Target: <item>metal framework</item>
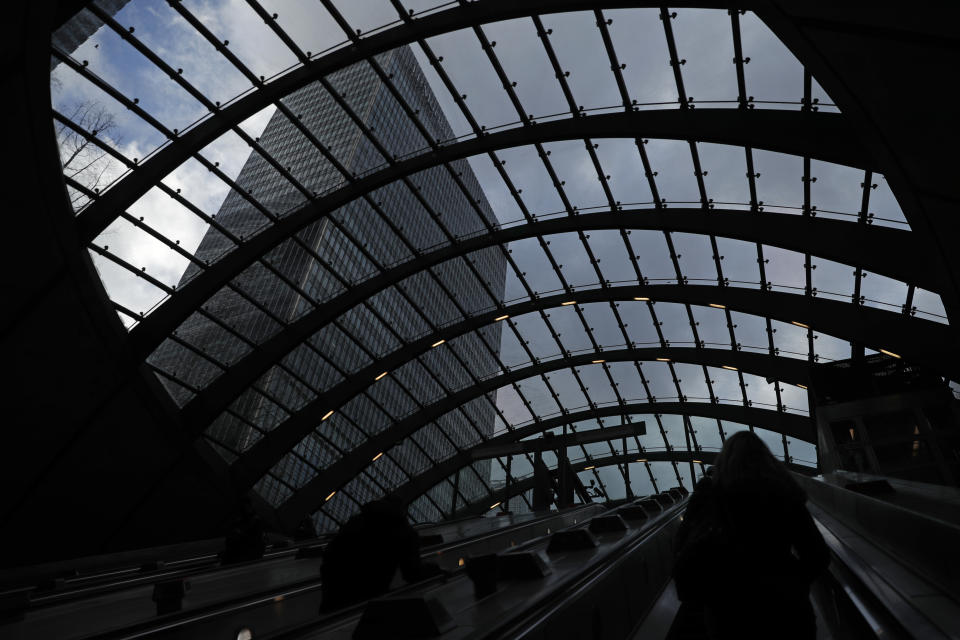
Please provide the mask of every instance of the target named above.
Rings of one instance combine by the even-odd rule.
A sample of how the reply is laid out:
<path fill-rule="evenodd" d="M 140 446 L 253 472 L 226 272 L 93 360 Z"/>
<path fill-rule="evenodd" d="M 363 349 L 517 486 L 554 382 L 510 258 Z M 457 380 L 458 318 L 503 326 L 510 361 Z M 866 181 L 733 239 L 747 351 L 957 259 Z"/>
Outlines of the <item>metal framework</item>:
<path fill-rule="evenodd" d="M 764 427 L 778 433 L 786 434 L 799 440 L 809 441 L 814 437 L 812 424 L 809 419 L 798 415 L 758 407 L 697 402 L 678 403 L 674 402 L 646 402 L 595 408 L 567 413 L 540 420 L 497 436 L 474 450 L 466 450 L 421 474 L 395 490 L 396 494 L 407 500 L 412 500 L 440 482 L 456 473 L 476 459 L 477 451 L 502 444 L 516 443 L 523 439 L 570 424 L 592 419 L 643 414 L 672 414 L 706 417 L 731 422 Z M 615 434 L 608 439 L 615 439 L 623 436 Z M 601 429 L 600 434 L 609 429 Z M 595 433 L 591 431 L 579 433 Z"/>
<path fill-rule="evenodd" d="M 815 340 L 821 335 L 849 341 L 852 353 L 881 349 L 959 380 L 960 345 L 944 318 L 915 318 L 918 290 L 936 294 L 946 285 L 924 238 L 913 231 L 876 225 L 869 198 L 883 169 L 857 139 L 843 114 L 818 110 L 811 72 L 805 69 L 798 103 L 767 108 L 748 91 L 740 18 L 749 4 L 701 2 L 680 5 L 727 10 L 737 83 L 728 108 L 705 108 L 688 95 L 671 9 L 640 2 L 552 0 L 464 1 L 417 14 L 392 0 L 398 22 L 365 34 L 353 27 L 333 0 L 316 1 L 343 33 L 344 45 L 312 55 L 256 0 L 246 2 L 298 63 L 267 80 L 183 4 L 171 0 L 169 8 L 249 82 L 252 89 L 223 105 L 209 97 L 128 27 L 92 3 L 88 8 L 116 36 L 205 109 L 207 116 L 182 131 L 168 126 L 86 63 L 55 47 L 52 52 L 74 75 L 126 108 L 167 142 L 142 161 L 125 156 L 117 147 L 55 109 L 56 120 L 130 170 L 106 190 L 91 189 L 69 176 L 66 184 L 90 200 L 77 216 L 77 233 L 84 247 L 167 297 L 146 315 L 114 301 L 130 326 L 125 351 L 133 366 L 141 366 L 160 344 L 171 339 L 222 371 L 181 408 L 185 444 L 201 437 L 224 414 L 245 422 L 260 436 L 246 451 L 228 451 L 235 488 L 244 493 L 267 479 L 286 487 L 286 500 L 276 508 L 280 521 L 292 526 L 339 494 L 356 478 L 412 502 L 423 496 L 440 516 L 483 513 L 485 504 L 523 494 L 522 479 L 466 508 L 454 477 L 476 460 L 477 448 L 511 441 L 581 421 L 652 412 L 667 451 L 644 453 L 647 461 L 675 463 L 711 457 L 700 449 L 689 416 L 714 418 L 722 441 L 722 421 L 734 421 L 782 434 L 783 458 L 789 462 L 788 440 L 815 442 L 808 418 L 786 412 L 781 383 L 805 386 L 808 365 L 821 357 Z M 643 105 L 631 95 L 605 9 L 657 8 L 677 96 L 671 104 Z M 572 11 L 590 12 L 621 102 L 600 113 L 590 113 L 578 103 L 557 42 L 542 17 Z M 559 113 L 534 115 L 523 105 L 508 66 L 488 34 L 495 22 L 529 20 L 562 97 Z M 427 144 L 402 156 L 390 153 L 374 129 L 329 82 L 330 74 L 354 65 L 368 65 Z M 435 139 L 375 56 L 411 44 L 429 62 L 435 85 L 471 132 L 451 140 Z M 384 163 L 359 176 L 345 168 L 322 135 L 311 132 L 282 100 L 291 93 L 316 82 L 382 157 Z M 516 120 L 483 124 L 467 103 L 468 87 L 457 86 L 435 49 L 437 36 L 470 31 L 478 44 L 477 56 L 498 80 Z M 271 104 L 339 175 L 337 186 L 314 194 L 240 125 Z M 191 158 L 263 215 L 263 226 L 250 235 L 235 235 L 164 179 Z M 231 131 L 304 199 L 289 211 L 273 211 L 208 158 L 204 149 Z M 354 398 L 375 403 L 375 384 L 400 369 L 416 366 L 444 392 L 439 399 L 424 403 L 395 379 L 417 408 L 374 433 L 338 411 Z M 233 244 L 229 251 L 209 264 L 130 210 L 155 187 Z M 197 275 L 177 289 L 110 249 L 103 233 L 120 220 L 196 268 Z M 802 162 L 802 201 L 794 208 L 760 201 L 756 149 L 798 156 Z M 661 179 L 647 146 L 650 139 L 679 141 L 687 145 L 699 197 L 697 202 L 670 202 L 660 194 Z M 748 202 L 716 203 L 708 191 L 700 143 L 731 145 L 743 156 Z M 522 214 L 522 224 L 490 224 L 456 166 L 466 158 L 489 160 L 508 201 Z M 813 160 L 853 167 L 862 173 L 858 211 L 824 212 L 815 205 Z M 387 214 L 374 194 L 385 185 L 398 185 L 415 198 L 445 239 L 433 247 L 419 247 Z M 366 277 L 349 282 L 297 234 L 322 219 L 375 269 Z M 636 177 L 649 189 L 651 202 L 621 203 L 598 150 L 597 139 L 622 139 L 635 146 Z M 408 258 L 388 264 L 349 229 L 337 212 L 359 200 L 396 235 Z M 341 293 L 319 300 L 270 262 L 270 252 L 292 245 L 339 280 Z M 602 192 L 602 206 L 575 202 L 548 145 L 580 144 Z M 436 169 L 477 214 L 474 234 L 455 233 L 444 223 L 442 206 L 420 193 L 419 175 Z M 534 211 L 502 156 L 516 149 L 528 150 L 563 208 L 547 215 Z M 286 322 L 239 284 L 239 276 L 256 264 L 308 306 L 294 321 Z M 266 339 L 253 340 L 205 305 L 223 289 L 236 293 L 279 327 Z M 245 355 L 229 363 L 176 335 L 179 325 L 198 313 L 248 348 Z M 407 480 L 388 487 L 371 467 L 382 455 L 394 465 L 391 449 L 412 441 L 430 462 L 427 471 L 401 469 Z M 508 302 L 483 281 L 471 257 L 483 249 L 501 254 L 522 296 Z M 370 302 L 381 292 L 392 292 L 412 306 L 426 328 L 413 338 L 391 327 Z M 658 232 L 667 248 L 669 280 L 645 275 L 631 231 Z M 360 307 L 372 313 L 399 346 L 385 353 L 347 331 L 343 319 Z M 723 239 L 749 243 L 759 276 L 754 282 L 736 282 L 724 271 Z M 770 253 L 778 249 L 803 255 L 803 286 L 776 290 L 768 266 Z M 284 362 L 299 348 L 313 350 L 340 379 L 325 386 L 312 385 Z M 684 272 L 677 234 L 691 234 L 709 244 L 710 278 L 693 278 Z M 610 280 L 590 232 L 617 236 L 631 273 L 629 280 Z M 459 317 L 438 319 L 407 294 L 408 281 L 427 277 Z M 332 326 L 370 363 L 355 368 L 316 347 L 312 337 Z M 244 393 L 265 398 L 286 416 L 267 430 L 231 408 Z M 815 259 L 831 260 L 854 274 L 852 291 L 831 293 L 815 286 Z M 884 307 L 864 294 L 867 273 L 882 275 L 904 285 L 904 302 Z M 300 406 L 286 406 L 261 383 L 270 372 L 279 372 L 307 390 L 310 398 Z M 511 247 L 535 245 L 557 286 L 553 291 L 539 288 Z M 644 360 L 665 362 L 678 402 L 658 402 L 640 365 Z M 444 265 L 465 264 L 485 299 L 464 301 L 444 282 Z M 562 267 L 567 258 L 549 245 L 561 237 L 586 258 L 593 284 L 572 281 Z M 457 347 L 457 338 L 475 332 L 499 370 L 476 371 Z M 463 408 L 471 401 L 490 403 L 505 432 L 489 441 Z M 703 376 L 710 402 L 688 402 L 674 363 L 694 364 Z M 805 330 L 806 353 L 786 358 L 774 338 L 778 321 Z M 627 465 L 638 456 L 618 455 L 611 443 L 609 457 L 590 457 L 574 465 L 604 483 L 596 469 L 615 464 L 629 483 Z M 453 386 L 428 361 L 433 348 L 449 349 L 468 383 Z M 743 373 L 774 381 L 775 410 L 754 408 Z M 615 361 L 634 367 L 647 400 L 634 403 L 617 387 Z M 654 343 L 638 341 L 628 327 L 625 303 L 641 305 L 657 337 Z M 660 415 L 682 414 L 690 452 L 670 451 Z M 413 437 L 427 427 L 437 429 L 453 450 L 446 459 L 433 460 Z M 517 428 L 491 396 L 508 387 L 533 419 Z M 722 403 L 714 388 L 714 369 L 733 371 L 741 394 L 736 406 Z M 616 401 L 607 407 L 596 403 L 580 367 L 597 366 Z M 365 437 L 352 448 L 336 444 L 323 429 L 332 414 Z M 547 374 L 567 370 L 589 410 L 570 410 L 571 403 Z M 479 330 L 498 322 L 523 365 L 509 366 L 500 344 L 490 344 Z M 308 459 L 297 446 L 313 437 L 337 453 L 325 466 Z M 557 415 L 543 418 L 545 404 L 526 396 L 519 383 L 533 378 L 547 390 Z M 456 411 L 475 433 L 466 441 L 444 431 L 438 418 Z M 555 314 L 562 308 L 587 346 L 574 349 L 564 342 Z M 313 475 L 298 485 L 283 477 L 277 466 L 292 456 Z M 747 314 L 763 326 L 750 350 L 733 314 Z M 708 310 L 729 341 L 721 346 L 703 338 Z M 440 505 L 429 490 L 443 483 L 453 488 L 453 505 Z M 670 344 L 671 323 L 689 333 L 688 348 Z M 552 350 L 530 346 L 533 320 Z M 601 310 L 610 328 L 603 336 L 591 326 Z M 676 306 L 680 316 L 658 312 L 657 302 Z M 156 369 L 156 375 L 182 385 L 174 372 Z"/>
<path fill-rule="evenodd" d="M 453 517 L 467 517 L 480 515 L 491 510 L 517 496 L 531 490 L 535 484 L 532 476 L 519 480 L 497 491 L 489 497 L 495 502 L 491 505 L 485 503 L 477 502 L 461 510 L 454 513 Z M 672 452 L 649 452 L 643 454 L 642 462 L 685 462 L 700 466 L 713 464 L 718 452 L 696 452 L 674 451 Z M 575 473 L 608 466 L 628 464 L 632 462 L 638 462 L 636 454 L 625 454 L 572 462 L 571 467 Z M 787 466 L 793 471 L 807 475 L 811 472 L 811 468 L 787 462 Z M 558 470 L 552 469 L 550 474 L 555 476 Z"/>

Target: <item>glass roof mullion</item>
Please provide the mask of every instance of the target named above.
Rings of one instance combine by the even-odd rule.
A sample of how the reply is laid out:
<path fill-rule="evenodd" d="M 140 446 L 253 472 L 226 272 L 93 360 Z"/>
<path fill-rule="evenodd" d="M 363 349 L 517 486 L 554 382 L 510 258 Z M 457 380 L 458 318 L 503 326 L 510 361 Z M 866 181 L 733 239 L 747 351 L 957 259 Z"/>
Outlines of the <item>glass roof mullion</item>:
<path fill-rule="evenodd" d="M 916 309 L 913 304 L 916 289 L 915 285 L 910 284 L 908 287 L 906 299 L 902 309 L 903 314 L 908 315 L 915 315 Z"/>
<path fill-rule="evenodd" d="M 685 432 L 687 437 L 686 440 L 690 456 L 691 489 L 696 485 L 695 458 L 702 450 L 696 439 L 696 432 L 690 419 L 689 415 L 685 414 L 682 417 Z M 702 460 L 699 462 L 701 474 L 704 472 L 704 466 Z"/>
<path fill-rule="evenodd" d="M 135 276 L 149 283 L 169 296 L 174 292 L 174 289 L 150 275 L 146 273 L 145 268 L 139 270 L 135 267 L 123 259 L 109 251 L 109 245 L 99 246 L 91 243 L 89 249 L 113 262 Z M 66 179 L 66 182 L 72 186 L 76 183 L 71 179 Z"/>
<path fill-rule="evenodd" d="M 671 67 L 673 71 L 675 82 L 678 92 L 678 102 L 681 109 L 690 108 L 686 95 L 680 67 L 687 61 L 679 59 L 672 27 L 671 20 L 677 16 L 676 12 L 670 13 L 667 7 L 661 7 L 659 16 L 663 26 L 669 53 Z"/>
<path fill-rule="evenodd" d="M 806 154 L 803 158 L 803 211 L 802 215 L 806 217 L 812 217 L 816 215 L 814 206 L 811 201 L 811 184 L 817 179 L 811 175 L 811 159 Z M 809 70 L 805 68 L 802 105 L 801 110 L 809 112 L 812 106 L 812 76 Z M 812 285 L 812 258 L 810 252 L 804 252 L 805 287 L 804 294 L 809 297 L 815 296 L 815 292 Z M 814 335 L 812 327 L 806 327 L 808 347 L 808 361 L 815 362 Z M 778 392 L 778 405 L 780 404 Z"/>
<path fill-rule="evenodd" d="M 596 20 L 596 25 L 600 33 L 606 51 L 611 64 L 611 69 L 614 75 L 616 82 L 625 110 L 632 110 L 633 106 L 622 72 L 626 65 L 619 63 L 615 48 L 608 27 L 612 23 L 612 19 L 607 20 L 600 9 L 595 9 L 594 13 Z"/>
<path fill-rule="evenodd" d="M 72 178 L 72 177 L 64 175 L 65 184 L 75 190 L 88 199 L 88 203 L 92 202 L 98 198 L 99 194 L 93 191 Z M 77 200 L 71 197 L 71 204 L 72 206 Z"/>
<path fill-rule="evenodd" d="M 861 185 L 862 189 L 861 208 L 858 214 L 857 224 L 866 225 L 871 223 L 869 211 L 870 194 L 872 190 L 876 185 L 872 183 L 873 176 L 872 171 L 866 170 L 862 184 Z M 864 273 L 862 267 L 856 266 L 854 272 L 854 290 L 852 298 L 852 304 L 862 304 L 863 298 L 861 291 L 862 289 L 862 281 Z M 851 342 L 851 357 L 863 356 L 864 352 L 864 345 Z"/>

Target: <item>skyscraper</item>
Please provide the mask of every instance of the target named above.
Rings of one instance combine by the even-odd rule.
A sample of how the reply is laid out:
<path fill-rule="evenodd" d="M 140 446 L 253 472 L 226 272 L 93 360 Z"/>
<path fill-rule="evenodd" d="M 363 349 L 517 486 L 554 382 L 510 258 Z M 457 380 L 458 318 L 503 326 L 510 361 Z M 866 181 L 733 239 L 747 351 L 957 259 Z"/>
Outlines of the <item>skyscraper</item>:
<path fill-rule="evenodd" d="M 437 167 L 386 186 L 339 209 L 301 231 L 296 240 L 282 244 L 205 304 L 206 314 L 192 316 L 150 357 L 174 398 L 182 406 L 220 372 L 215 362 L 232 363 L 286 324 L 363 279 L 432 246 L 497 222 L 467 161 L 457 161 L 451 168 Z M 493 247 L 410 277 L 377 295 L 322 330 L 266 374 L 208 428 L 207 436 L 229 461 L 292 413 L 342 377 L 454 318 L 486 307 L 503 298 L 506 262 L 501 250 Z M 474 371 L 496 371 L 501 329 L 495 324 L 431 352 L 372 385 L 364 395 L 355 397 L 289 454 L 255 487 L 271 504 L 278 505 L 311 476 L 368 436 L 469 381 L 463 361 Z M 327 87 L 315 82 L 283 99 L 283 105 L 353 177 L 429 145 L 370 63 L 362 63 L 327 76 Z M 195 254 L 200 262 L 212 262 L 234 246 L 229 234 L 240 239 L 308 201 L 302 189 L 321 195 L 346 184 L 346 178 L 281 110 L 275 111 L 258 141 L 275 164 L 255 152 L 249 156 L 215 218 Z M 494 398 L 482 398 L 440 419 L 391 452 L 389 460 L 345 487 L 346 498 L 325 506 L 327 513 L 339 521 L 361 504 L 464 446 L 494 432 Z M 433 139 L 450 139 L 453 134 L 410 48 L 403 47 L 378 56 L 378 64 Z M 489 476 L 489 462 L 460 478 L 459 491 L 475 495 Z M 423 500 L 412 505 L 415 517 L 431 517 Z M 201 267 L 191 264 L 180 283 L 192 278 Z M 315 520 L 322 529 L 335 525 L 322 515 Z M 456 499 L 451 495 L 437 495 L 449 509 Z M 357 123 L 358 119 L 372 133 L 368 137 Z"/>
<path fill-rule="evenodd" d="M 103 26 L 103 22 L 89 10 L 82 9 L 68 21 L 51 34 L 51 44 L 66 53 L 71 54 Z M 108 15 L 113 16 L 123 9 L 130 0 L 98 0 L 97 8 Z M 51 56 L 50 65 L 51 72 L 60 62 L 59 58 Z"/>

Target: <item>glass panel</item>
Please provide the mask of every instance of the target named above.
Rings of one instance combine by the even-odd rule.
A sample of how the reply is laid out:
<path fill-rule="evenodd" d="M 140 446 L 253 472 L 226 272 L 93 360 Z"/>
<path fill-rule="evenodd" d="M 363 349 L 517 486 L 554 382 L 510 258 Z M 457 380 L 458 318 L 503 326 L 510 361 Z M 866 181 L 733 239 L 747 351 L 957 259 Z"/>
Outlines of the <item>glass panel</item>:
<path fill-rule="evenodd" d="M 681 66 L 687 96 L 693 98 L 695 103 L 708 103 L 703 106 L 715 107 L 737 107 L 737 92 L 736 68 L 733 63 L 734 53 L 730 19 L 726 11 L 697 9 L 678 9 L 672 24 L 678 55 L 686 63 Z"/>

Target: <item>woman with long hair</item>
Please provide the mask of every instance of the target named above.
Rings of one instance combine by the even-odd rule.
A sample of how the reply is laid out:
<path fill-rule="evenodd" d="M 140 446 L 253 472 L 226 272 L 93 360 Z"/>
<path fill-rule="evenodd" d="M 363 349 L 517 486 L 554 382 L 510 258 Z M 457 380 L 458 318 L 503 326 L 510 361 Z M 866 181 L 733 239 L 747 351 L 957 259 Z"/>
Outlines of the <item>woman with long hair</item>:
<path fill-rule="evenodd" d="M 713 469 L 696 485 L 677 536 L 677 554 L 674 575 L 679 597 L 688 607 L 702 607 L 707 634 L 712 639 L 780 638 L 802 640 L 813 640 L 816 636 L 814 615 L 809 599 L 809 586 L 828 567 L 829 551 L 805 506 L 806 495 L 782 462 L 776 459 L 760 438 L 753 432 L 743 430 L 727 439 Z"/>

